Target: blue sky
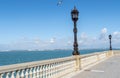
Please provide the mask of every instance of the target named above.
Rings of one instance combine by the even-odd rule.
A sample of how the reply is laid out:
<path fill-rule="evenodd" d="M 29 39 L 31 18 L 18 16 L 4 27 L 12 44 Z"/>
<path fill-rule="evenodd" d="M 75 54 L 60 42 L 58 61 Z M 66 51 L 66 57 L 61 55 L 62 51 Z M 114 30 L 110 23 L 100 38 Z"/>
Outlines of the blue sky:
<path fill-rule="evenodd" d="M 110 34 L 114 35 L 112 40 L 114 49 L 115 48 L 120 48 L 120 21 L 119 23 L 120 17 L 120 1 L 118 0 L 63 0 L 61 5 L 57 6 L 57 3 L 62 0 L 0 0 L 0 50 L 25 50 L 25 49 L 29 50 L 40 49 L 38 50 L 51 49 L 72 49 L 73 41 L 73 22 L 72 22 L 70 13 L 74 6 L 75 5 L 79 11 L 79 19 L 77 23 L 78 33 L 78 39 L 79 47 L 80 49 L 87 48 L 108 48 L 109 44 L 108 35 Z"/>

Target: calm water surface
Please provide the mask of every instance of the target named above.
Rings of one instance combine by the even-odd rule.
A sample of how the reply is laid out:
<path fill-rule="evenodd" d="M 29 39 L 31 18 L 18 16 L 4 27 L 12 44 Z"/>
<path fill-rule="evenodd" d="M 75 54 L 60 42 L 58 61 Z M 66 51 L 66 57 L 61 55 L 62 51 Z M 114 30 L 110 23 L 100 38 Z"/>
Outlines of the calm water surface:
<path fill-rule="evenodd" d="M 13 64 L 20 63 L 28 62 L 35 61 L 43 60 L 56 58 L 60 58 L 70 56 L 72 55 L 72 50 L 54 50 L 52 51 L 12 51 L 4 52 L 0 52 L 0 66 Z M 95 49 L 97 50 L 80 50 L 81 55 L 82 54 L 86 54 L 95 52 L 106 51 L 104 50 L 99 50 Z"/>

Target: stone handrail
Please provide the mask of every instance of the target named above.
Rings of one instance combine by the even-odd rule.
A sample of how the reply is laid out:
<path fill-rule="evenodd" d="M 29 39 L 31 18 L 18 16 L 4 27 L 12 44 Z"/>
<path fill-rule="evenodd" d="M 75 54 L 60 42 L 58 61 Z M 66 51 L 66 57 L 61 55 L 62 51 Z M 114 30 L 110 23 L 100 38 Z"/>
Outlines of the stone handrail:
<path fill-rule="evenodd" d="M 64 76 L 73 72 L 78 71 L 83 68 L 89 65 L 104 59 L 110 56 L 112 56 L 113 53 L 110 51 L 105 51 L 107 52 L 102 52 L 89 54 L 80 56 L 76 55 L 78 56 L 73 56 L 61 58 L 48 60 L 40 61 L 32 62 L 17 64 L 2 66 L 0 66 L 0 78 L 60 78 Z"/>
<path fill-rule="evenodd" d="M 114 55 L 120 55 L 120 50 L 114 50 Z"/>

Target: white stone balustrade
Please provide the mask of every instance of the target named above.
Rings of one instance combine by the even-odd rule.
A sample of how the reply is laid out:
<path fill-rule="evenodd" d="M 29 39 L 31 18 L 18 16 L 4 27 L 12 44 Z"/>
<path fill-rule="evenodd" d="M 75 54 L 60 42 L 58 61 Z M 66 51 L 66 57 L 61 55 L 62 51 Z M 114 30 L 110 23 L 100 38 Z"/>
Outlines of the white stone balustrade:
<path fill-rule="evenodd" d="M 61 58 L 48 60 L 40 61 L 32 62 L 17 64 L 2 66 L 0 66 L 0 78 L 59 78 L 64 77 L 64 76 L 73 72 L 78 71 L 81 69 L 94 63 L 109 57 L 113 55 L 113 51 L 105 51 L 107 52 L 102 52 L 89 54 L 78 56 L 73 56 Z M 115 50 L 115 54 L 119 54 L 117 53 L 120 52 L 120 51 Z"/>

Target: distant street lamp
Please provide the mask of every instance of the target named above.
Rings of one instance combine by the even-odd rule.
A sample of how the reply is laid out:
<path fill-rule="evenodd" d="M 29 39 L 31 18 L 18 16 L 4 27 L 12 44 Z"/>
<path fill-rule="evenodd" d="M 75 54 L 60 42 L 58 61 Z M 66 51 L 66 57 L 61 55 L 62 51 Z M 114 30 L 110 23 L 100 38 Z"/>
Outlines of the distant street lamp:
<path fill-rule="evenodd" d="M 112 50 L 111 40 L 112 36 L 113 35 L 109 35 L 110 45 L 110 50 Z"/>
<path fill-rule="evenodd" d="M 73 28 L 74 36 L 74 45 L 73 43 L 74 50 L 72 54 L 75 55 L 79 55 L 78 49 L 77 36 L 77 30 L 76 23 L 78 19 L 79 12 L 76 8 L 75 6 L 74 8 L 71 12 L 71 16 L 74 23 L 74 30 Z"/>

